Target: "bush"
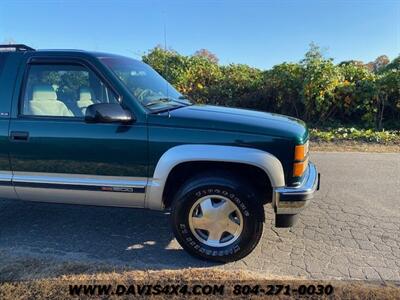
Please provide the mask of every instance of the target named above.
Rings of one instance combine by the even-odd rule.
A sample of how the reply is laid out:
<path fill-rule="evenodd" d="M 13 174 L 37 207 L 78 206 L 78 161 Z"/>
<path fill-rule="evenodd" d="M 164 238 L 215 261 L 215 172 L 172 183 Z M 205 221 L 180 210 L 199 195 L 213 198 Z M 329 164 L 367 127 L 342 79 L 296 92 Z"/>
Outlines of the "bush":
<path fill-rule="evenodd" d="M 325 58 L 318 46 L 312 44 L 304 59 L 298 63 L 283 63 L 275 66 L 270 70 L 264 71 L 241 64 L 219 65 L 217 57 L 209 51 L 203 49 L 190 56 L 181 55 L 173 50 L 165 50 L 157 46 L 143 57 L 143 61 L 149 64 L 177 88 L 182 93 L 188 96 L 195 102 L 237 107 L 242 107 L 284 114 L 300 118 L 318 127 L 325 126 L 332 123 L 342 126 L 355 125 L 366 128 L 400 128 L 400 56 L 389 63 L 387 57 L 368 64 L 356 61 L 343 62 L 337 65 L 333 63 L 332 59 Z"/>
<path fill-rule="evenodd" d="M 341 128 L 332 129 L 328 128 L 323 130 L 324 129 L 310 129 L 310 135 L 313 140 L 317 140 L 328 142 L 342 140 L 348 140 L 368 142 L 383 143 L 400 143 L 400 131 L 377 131 L 370 129 L 365 129 L 347 128 L 339 127 Z"/>

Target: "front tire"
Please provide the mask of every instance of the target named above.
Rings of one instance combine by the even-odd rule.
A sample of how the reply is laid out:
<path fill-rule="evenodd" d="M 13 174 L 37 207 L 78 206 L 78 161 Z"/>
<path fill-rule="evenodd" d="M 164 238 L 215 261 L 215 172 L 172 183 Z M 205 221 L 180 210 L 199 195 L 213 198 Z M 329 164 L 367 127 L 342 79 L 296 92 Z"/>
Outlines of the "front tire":
<path fill-rule="evenodd" d="M 264 213 L 262 203 L 254 189 L 242 179 L 224 173 L 215 175 L 205 173 L 185 182 L 175 195 L 172 205 L 171 221 L 174 233 L 180 245 L 187 251 L 194 256 L 213 261 L 226 262 L 236 261 L 248 255 L 257 246 L 262 234 Z"/>

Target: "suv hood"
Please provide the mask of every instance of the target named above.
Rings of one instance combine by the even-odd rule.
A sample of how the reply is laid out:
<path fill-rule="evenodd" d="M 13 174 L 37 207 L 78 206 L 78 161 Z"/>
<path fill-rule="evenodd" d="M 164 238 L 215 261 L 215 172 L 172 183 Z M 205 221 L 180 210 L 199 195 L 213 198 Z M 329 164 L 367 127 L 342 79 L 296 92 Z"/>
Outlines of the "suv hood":
<path fill-rule="evenodd" d="M 294 140 L 296 144 L 303 144 L 308 138 L 308 129 L 303 121 L 287 116 L 250 110 L 233 108 L 205 105 L 192 105 L 170 111 L 170 118 L 168 118 L 168 125 L 173 126 L 207 129 L 215 130 L 232 131 L 280 137 Z"/>

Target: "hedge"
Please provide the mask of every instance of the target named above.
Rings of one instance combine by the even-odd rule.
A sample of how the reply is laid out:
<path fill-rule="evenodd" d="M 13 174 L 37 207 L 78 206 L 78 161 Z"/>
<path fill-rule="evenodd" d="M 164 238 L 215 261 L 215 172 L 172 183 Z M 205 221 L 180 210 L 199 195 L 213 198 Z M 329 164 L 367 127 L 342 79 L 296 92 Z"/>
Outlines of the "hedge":
<path fill-rule="evenodd" d="M 318 127 L 330 126 L 333 124 L 337 127 L 355 125 L 362 128 L 391 129 L 400 129 L 400 56 L 389 62 L 385 56 L 381 56 L 373 63 L 365 64 L 358 61 L 348 61 L 335 64 L 332 59 L 323 56 L 318 46 L 312 44 L 302 60 L 296 63 L 290 63 L 286 62 L 276 65 L 269 70 L 262 70 L 241 64 L 220 65 L 215 56 L 204 50 L 189 56 L 182 55 L 173 50 L 165 50 L 160 47 L 156 47 L 143 56 L 142 60 L 150 65 L 170 82 L 181 92 L 197 103 L 203 103 L 247 108 L 289 115 L 300 118 Z"/>

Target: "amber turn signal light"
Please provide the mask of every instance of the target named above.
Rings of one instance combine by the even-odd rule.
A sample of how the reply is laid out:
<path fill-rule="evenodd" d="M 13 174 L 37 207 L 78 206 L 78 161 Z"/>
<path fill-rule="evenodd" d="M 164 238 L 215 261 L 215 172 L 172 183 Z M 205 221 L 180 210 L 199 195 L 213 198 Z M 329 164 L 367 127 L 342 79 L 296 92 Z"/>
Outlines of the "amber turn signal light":
<path fill-rule="evenodd" d="M 301 161 L 305 159 L 308 153 L 308 140 L 306 143 L 302 145 L 298 145 L 295 147 L 295 151 L 294 160 L 297 161 Z"/>
<path fill-rule="evenodd" d="M 301 177 L 307 168 L 308 164 L 308 157 L 307 159 L 301 162 L 298 162 L 294 163 L 293 168 L 293 176 L 296 177 Z"/>

